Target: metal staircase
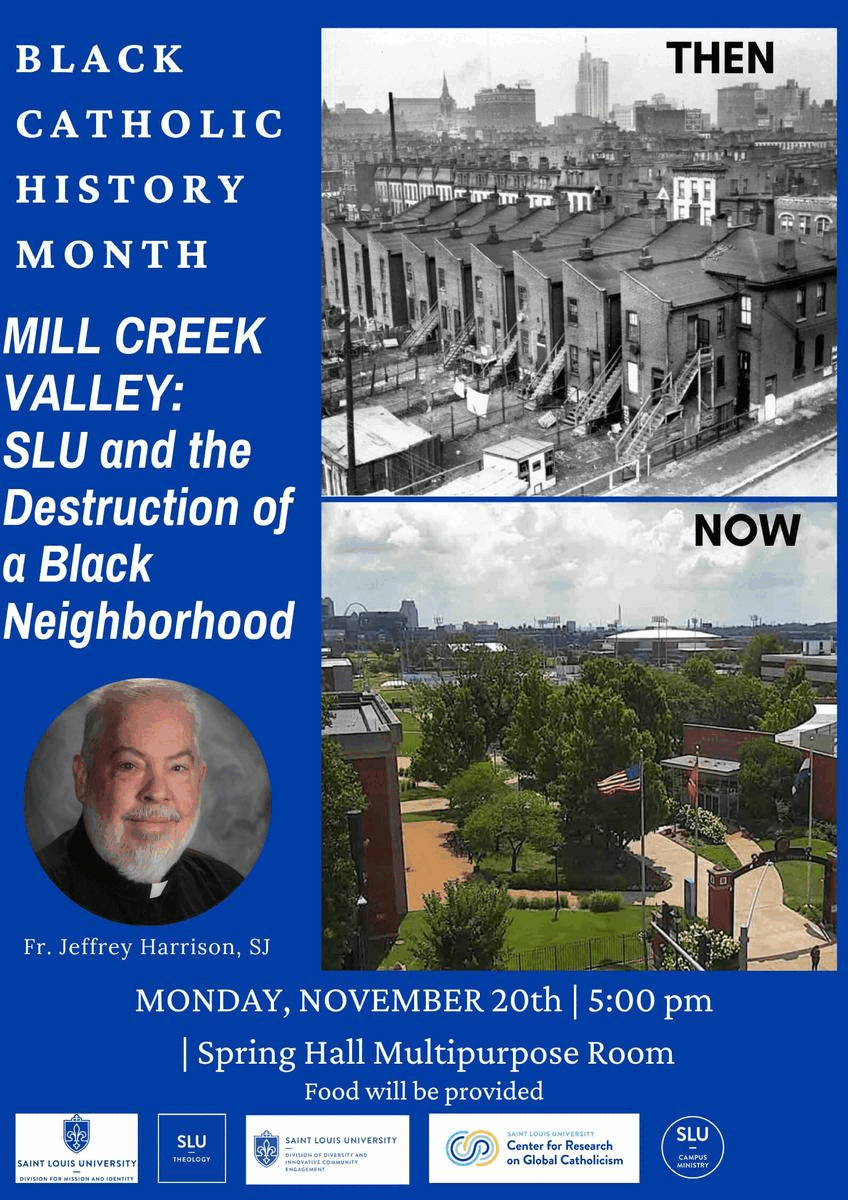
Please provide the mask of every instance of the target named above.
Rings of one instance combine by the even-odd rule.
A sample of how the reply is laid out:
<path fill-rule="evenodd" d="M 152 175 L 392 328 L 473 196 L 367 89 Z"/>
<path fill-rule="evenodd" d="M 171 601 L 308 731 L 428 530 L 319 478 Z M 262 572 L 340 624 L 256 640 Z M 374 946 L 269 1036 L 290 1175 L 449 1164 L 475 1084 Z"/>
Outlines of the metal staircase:
<path fill-rule="evenodd" d="M 439 306 L 437 301 L 430 309 L 422 321 L 411 330 L 402 344 L 402 349 L 408 352 L 417 348 L 428 338 L 435 328 L 439 320 Z"/>
<path fill-rule="evenodd" d="M 593 382 L 589 388 L 566 415 L 566 423 L 575 426 L 582 425 L 602 417 L 606 414 L 610 400 L 621 387 L 622 379 L 622 354 L 620 346 L 607 362 L 603 371 Z"/>
<path fill-rule="evenodd" d="M 538 407 L 539 401 L 545 396 L 551 393 L 557 377 L 562 371 L 568 351 L 568 346 L 563 337 L 556 346 L 543 364 L 531 377 L 527 386 L 525 396 L 525 406 L 533 408 Z"/>
<path fill-rule="evenodd" d="M 623 457 L 634 458 L 642 452 L 667 418 L 681 409 L 687 390 L 699 372 L 713 364 L 713 351 L 710 346 L 698 350 L 685 364 L 675 380 L 671 372 L 666 375 L 659 389 L 652 390 L 618 440 L 615 447 L 616 460 L 620 461 Z"/>
<path fill-rule="evenodd" d="M 463 350 L 468 343 L 475 325 L 473 316 L 468 319 L 465 325 L 450 344 L 446 352 L 443 357 L 443 366 L 447 368 L 451 367 L 459 358 Z"/>

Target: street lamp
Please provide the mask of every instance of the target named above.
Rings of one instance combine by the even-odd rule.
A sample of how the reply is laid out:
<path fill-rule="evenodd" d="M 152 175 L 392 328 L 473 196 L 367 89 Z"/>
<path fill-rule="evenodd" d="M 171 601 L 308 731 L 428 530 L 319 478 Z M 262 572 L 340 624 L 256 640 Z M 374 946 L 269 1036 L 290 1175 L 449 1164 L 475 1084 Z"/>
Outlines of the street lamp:
<path fill-rule="evenodd" d="M 555 904 L 553 920 L 557 922 L 560 908 L 559 884 L 558 877 L 558 855 L 561 848 L 559 845 L 554 845 L 552 848 L 555 876 Z"/>

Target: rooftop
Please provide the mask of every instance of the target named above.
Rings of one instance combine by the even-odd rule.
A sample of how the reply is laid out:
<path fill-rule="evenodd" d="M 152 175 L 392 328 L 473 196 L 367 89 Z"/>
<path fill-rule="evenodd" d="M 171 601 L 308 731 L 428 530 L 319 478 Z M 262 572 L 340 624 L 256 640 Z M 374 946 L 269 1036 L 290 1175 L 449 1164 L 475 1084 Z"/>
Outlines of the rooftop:
<path fill-rule="evenodd" d="M 553 449 L 553 442 L 537 440 L 524 437 L 514 437 L 484 448 L 484 453 L 512 460 L 518 460 Z"/>
<path fill-rule="evenodd" d="M 370 407 L 361 407 L 356 410 L 354 431 L 354 442 L 356 462 L 362 464 L 382 459 L 404 451 L 429 440 L 433 435 L 409 421 L 402 420 L 380 405 Z M 346 469 L 348 462 L 347 451 L 346 412 L 322 419 L 322 452 Z"/>
<path fill-rule="evenodd" d="M 695 259 L 656 265 L 646 270 L 635 268 L 623 273 L 663 300 L 670 302 L 675 307 L 684 307 L 713 300 L 720 300 L 733 293 L 732 286 L 706 272 L 703 260 Z"/>
<path fill-rule="evenodd" d="M 795 279 L 804 274 L 829 269 L 835 270 L 835 259 L 826 258 L 822 247 L 802 242 L 793 242 L 797 266 L 790 269 L 781 268 L 778 264 L 778 247 L 782 239 L 744 227 L 736 229 L 703 256 L 703 271 L 716 275 L 729 275 L 746 279 L 751 282 L 763 284 Z"/>

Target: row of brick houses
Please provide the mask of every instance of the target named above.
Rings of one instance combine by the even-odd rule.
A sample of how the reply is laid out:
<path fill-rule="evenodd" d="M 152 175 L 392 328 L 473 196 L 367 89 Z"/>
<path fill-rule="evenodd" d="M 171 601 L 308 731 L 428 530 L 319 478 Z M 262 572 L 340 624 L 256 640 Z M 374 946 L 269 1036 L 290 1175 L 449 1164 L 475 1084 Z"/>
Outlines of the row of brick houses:
<path fill-rule="evenodd" d="M 669 222 L 664 207 L 651 212 L 645 196 L 631 216 L 617 217 L 610 207 L 572 213 L 567 201 L 556 208 L 531 210 L 525 201 L 502 206 L 492 197 L 483 202 L 428 200 L 389 225 L 330 223 L 324 225 L 324 256 L 331 301 L 361 322 L 388 330 L 410 327 L 442 342 L 446 365 L 459 369 L 463 355 L 491 374 L 516 372 L 534 406 L 546 406 L 551 396 L 572 404 L 577 425 L 606 418 L 623 423 L 619 456 L 639 454 L 664 425 L 677 421 L 686 434 L 749 412 L 766 421 L 789 411 L 798 395 L 832 373 L 836 342 L 836 272 L 834 235 L 815 241 L 772 236 L 750 227 L 728 228 L 727 217 L 716 215 L 702 225 L 699 205 L 691 205 L 690 219 Z"/>

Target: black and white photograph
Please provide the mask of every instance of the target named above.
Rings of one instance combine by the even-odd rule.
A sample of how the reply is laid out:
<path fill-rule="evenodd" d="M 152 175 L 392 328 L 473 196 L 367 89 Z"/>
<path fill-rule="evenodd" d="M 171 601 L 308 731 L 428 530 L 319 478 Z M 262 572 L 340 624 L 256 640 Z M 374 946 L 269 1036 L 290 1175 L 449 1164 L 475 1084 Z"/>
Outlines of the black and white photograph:
<path fill-rule="evenodd" d="M 468 496 L 836 495 L 836 32 L 831 29 L 345 29 L 322 31 L 322 487 L 325 495 Z"/>

